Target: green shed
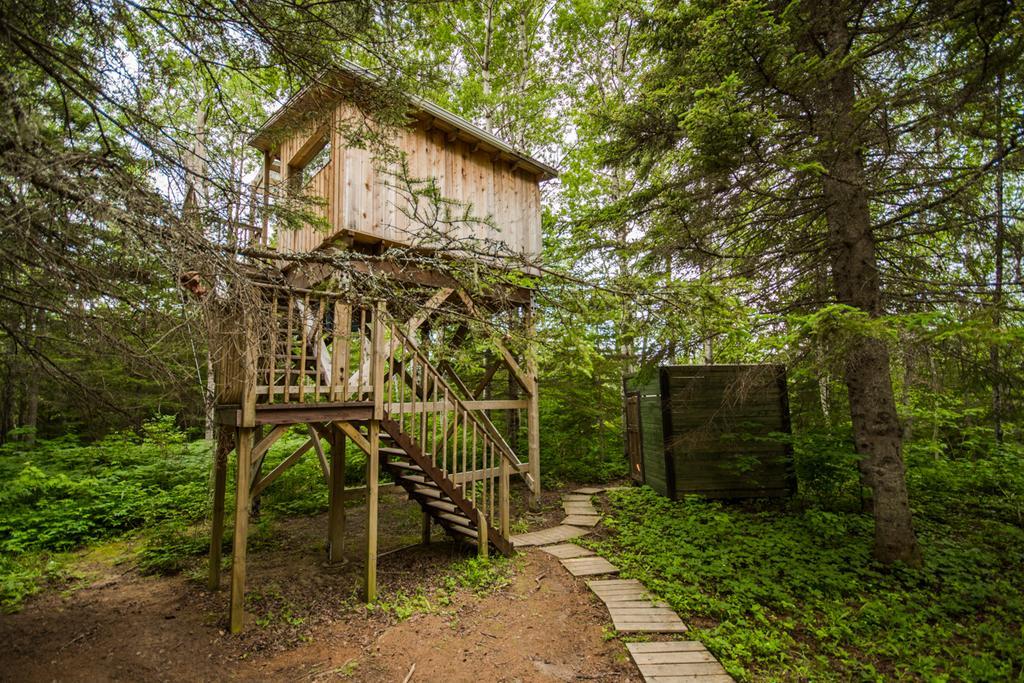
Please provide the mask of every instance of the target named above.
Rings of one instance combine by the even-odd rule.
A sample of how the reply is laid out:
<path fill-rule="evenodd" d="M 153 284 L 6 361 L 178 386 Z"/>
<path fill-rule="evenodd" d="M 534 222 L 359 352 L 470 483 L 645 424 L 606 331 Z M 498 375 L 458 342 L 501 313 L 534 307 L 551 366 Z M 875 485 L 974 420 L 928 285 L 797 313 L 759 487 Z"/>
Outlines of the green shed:
<path fill-rule="evenodd" d="M 674 499 L 686 494 L 699 494 L 714 498 L 772 497 L 790 495 L 795 489 L 791 446 L 787 437 L 791 431 L 785 366 L 778 365 L 661 366 L 651 374 L 642 374 L 625 381 L 626 448 L 632 479 Z"/>

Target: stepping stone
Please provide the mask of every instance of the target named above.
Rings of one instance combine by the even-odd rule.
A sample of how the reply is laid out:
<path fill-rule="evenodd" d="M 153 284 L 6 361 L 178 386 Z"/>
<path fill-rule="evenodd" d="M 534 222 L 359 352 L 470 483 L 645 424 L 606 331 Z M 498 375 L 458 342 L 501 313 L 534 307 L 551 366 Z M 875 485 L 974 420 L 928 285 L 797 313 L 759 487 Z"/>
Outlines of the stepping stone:
<path fill-rule="evenodd" d="M 593 580 L 587 584 L 606 605 L 616 630 L 622 633 L 664 633 L 685 632 L 687 628 L 675 612 L 663 603 L 654 603 L 648 600 L 648 595 L 642 584 L 635 580 Z"/>
<path fill-rule="evenodd" d="M 563 503 L 568 502 L 582 502 L 590 504 L 591 502 L 591 496 L 583 494 L 566 494 L 562 496 Z"/>
<path fill-rule="evenodd" d="M 733 679 L 701 643 L 694 641 L 672 641 L 664 642 L 627 643 L 626 647 L 647 683 L 679 682 L 708 683 L 733 683 Z"/>
<path fill-rule="evenodd" d="M 584 488 L 575 489 L 573 493 L 579 494 L 594 495 L 598 494 L 604 491 L 605 489 L 601 487 L 582 487 Z"/>
<path fill-rule="evenodd" d="M 564 524 L 558 526 L 524 534 L 512 536 L 510 539 L 515 547 L 543 546 L 559 543 L 590 533 L 589 529 Z"/>
<path fill-rule="evenodd" d="M 596 509 L 589 503 L 567 502 L 563 504 L 563 509 L 566 514 L 587 514 L 594 515 L 598 514 Z"/>
<path fill-rule="evenodd" d="M 593 551 L 578 545 L 569 543 L 550 546 L 542 547 L 543 551 L 561 559 L 566 559 L 590 556 L 596 555 Z"/>
<path fill-rule="evenodd" d="M 613 565 L 606 559 L 597 555 L 590 557 L 583 557 L 567 559 L 560 561 L 573 576 L 594 576 L 598 575 L 618 573 L 618 568 Z"/>
<path fill-rule="evenodd" d="M 595 527 L 601 518 L 597 515 L 571 514 L 564 518 L 562 524 L 580 527 Z"/>

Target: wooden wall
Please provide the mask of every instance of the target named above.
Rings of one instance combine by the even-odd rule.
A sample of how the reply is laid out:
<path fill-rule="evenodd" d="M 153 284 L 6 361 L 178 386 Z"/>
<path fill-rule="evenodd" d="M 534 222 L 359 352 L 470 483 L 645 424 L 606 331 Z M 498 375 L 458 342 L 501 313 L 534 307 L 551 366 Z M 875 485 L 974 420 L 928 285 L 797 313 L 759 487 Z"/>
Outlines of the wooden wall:
<path fill-rule="evenodd" d="M 442 246 L 435 238 L 442 229 L 452 240 L 473 237 L 502 243 L 514 253 L 538 256 L 541 250 L 541 212 L 539 182 L 536 176 L 482 150 L 474 151 L 474 144 L 457 139 L 440 129 L 428 129 L 422 122 L 396 134 L 394 144 L 406 154 L 410 177 L 420 180 L 435 178 L 443 197 L 473 206 L 471 212 L 474 217 L 491 218 L 494 228 L 481 221 L 451 225 L 432 225 L 435 212 L 424 200 L 414 208 L 409 194 L 401 189 L 395 174 L 397 166 L 385 167 L 375 160 L 371 151 L 346 144 L 343 131 L 350 126 L 354 115 L 349 105 L 342 105 L 336 110 L 334 125 L 327 127 L 332 146 L 330 163 L 306 186 L 305 193 L 327 199 L 322 214 L 331 224 L 331 234 L 308 227 L 300 230 L 281 230 L 277 235 L 277 249 L 288 252 L 310 250 L 336 231 L 349 230 L 359 239 L 371 239 L 427 248 Z M 309 139 L 318 132 L 308 128 L 284 141 L 280 148 L 282 183 L 287 186 L 290 164 L 295 157 L 305 157 Z"/>
<path fill-rule="evenodd" d="M 761 497 L 789 495 L 795 488 L 791 449 L 785 441 L 768 435 L 791 433 L 785 367 L 775 365 L 713 365 L 709 366 L 665 366 L 659 371 L 660 414 L 655 418 L 652 407 L 642 411 L 641 420 L 657 421 L 663 435 L 662 456 L 667 489 L 673 497 L 694 493 L 717 498 Z M 663 485 L 656 469 L 648 481 L 657 491 Z M 645 466 L 650 467 L 657 459 L 645 443 Z M 642 425 L 645 438 L 650 427 Z"/>
<path fill-rule="evenodd" d="M 638 393 L 639 401 L 641 446 L 643 464 L 644 482 L 663 495 L 669 495 L 665 453 L 665 444 L 662 419 L 662 407 L 660 381 L 660 373 L 655 373 L 654 377 L 645 383 L 633 385 L 629 389 Z"/>

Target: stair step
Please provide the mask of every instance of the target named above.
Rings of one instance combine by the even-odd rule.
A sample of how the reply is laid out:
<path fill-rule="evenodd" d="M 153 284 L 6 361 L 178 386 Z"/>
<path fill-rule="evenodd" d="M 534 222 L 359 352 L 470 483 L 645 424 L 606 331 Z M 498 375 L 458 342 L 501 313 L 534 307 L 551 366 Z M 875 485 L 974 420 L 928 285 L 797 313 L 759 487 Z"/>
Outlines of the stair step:
<path fill-rule="evenodd" d="M 446 522 L 444 525 L 446 529 L 452 532 L 475 540 L 479 538 L 477 531 L 455 523 Z"/>
<path fill-rule="evenodd" d="M 405 456 L 407 457 L 408 455 L 406 451 L 400 448 L 384 447 L 379 447 L 379 453 L 391 455 Z"/>
<path fill-rule="evenodd" d="M 387 464 L 388 467 L 400 470 L 410 471 L 422 474 L 423 470 L 420 466 L 400 461 L 389 461 Z"/>
<path fill-rule="evenodd" d="M 461 510 L 455 504 L 442 500 L 433 500 L 426 502 L 427 507 L 451 513 L 461 514 Z"/>
<path fill-rule="evenodd" d="M 446 498 L 446 497 L 440 489 L 433 487 L 418 486 L 413 489 L 413 494 L 416 495 L 432 498 L 440 500 Z"/>
<path fill-rule="evenodd" d="M 407 474 L 400 474 L 398 478 L 407 481 L 415 483 L 421 486 L 439 488 L 423 476 Z"/>
<path fill-rule="evenodd" d="M 469 519 L 465 516 L 460 514 L 459 515 L 450 513 L 440 513 L 435 515 L 434 515 L 437 519 L 446 521 L 456 525 L 462 526 L 468 528 L 471 523 Z"/>

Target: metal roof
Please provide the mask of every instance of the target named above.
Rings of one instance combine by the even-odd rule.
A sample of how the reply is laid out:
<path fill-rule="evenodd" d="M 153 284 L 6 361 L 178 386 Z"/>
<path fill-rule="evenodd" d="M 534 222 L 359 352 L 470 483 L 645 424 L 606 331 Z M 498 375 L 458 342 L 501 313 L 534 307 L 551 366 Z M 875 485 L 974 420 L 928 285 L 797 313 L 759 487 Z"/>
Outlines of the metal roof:
<path fill-rule="evenodd" d="M 557 177 L 558 170 L 516 149 L 511 145 L 456 114 L 436 104 L 418 96 L 406 94 L 406 98 L 415 113 L 447 125 L 457 135 L 465 139 L 481 143 L 519 162 L 519 166 L 533 171 L 546 179 Z M 262 151 L 271 151 L 275 142 L 273 132 L 287 122 L 290 113 L 298 111 L 316 95 L 315 88 L 320 85 L 319 81 L 308 84 L 298 91 L 261 126 L 249 141 L 250 145 Z M 353 80 L 371 84 L 381 82 L 381 77 L 369 70 L 344 59 L 342 65 L 331 71 Z"/>

